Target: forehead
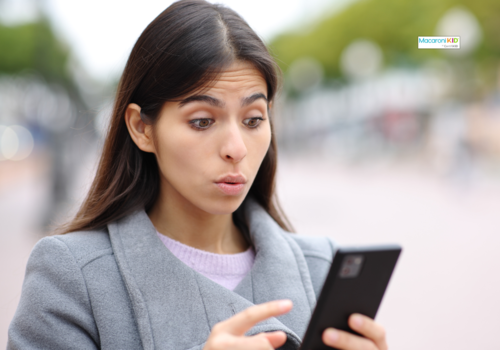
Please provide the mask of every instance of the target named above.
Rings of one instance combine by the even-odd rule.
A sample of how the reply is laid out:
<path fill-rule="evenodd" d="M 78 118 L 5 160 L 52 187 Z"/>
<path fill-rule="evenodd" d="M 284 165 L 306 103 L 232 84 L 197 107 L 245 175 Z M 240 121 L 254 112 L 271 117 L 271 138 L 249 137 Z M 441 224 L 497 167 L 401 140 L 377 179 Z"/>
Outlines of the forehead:
<path fill-rule="evenodd" d="M 216 81 L 208 88 L 207 92 L 213 92 L 217 93 L 228 92 L 242 92 L 250 90 L 255 90 L 267 94 L 267 85 L 265 80 L 262 75 L 251 63 L 239 61 L 236 61 L 230 65 L 227 69 L 223 71 Z"/>

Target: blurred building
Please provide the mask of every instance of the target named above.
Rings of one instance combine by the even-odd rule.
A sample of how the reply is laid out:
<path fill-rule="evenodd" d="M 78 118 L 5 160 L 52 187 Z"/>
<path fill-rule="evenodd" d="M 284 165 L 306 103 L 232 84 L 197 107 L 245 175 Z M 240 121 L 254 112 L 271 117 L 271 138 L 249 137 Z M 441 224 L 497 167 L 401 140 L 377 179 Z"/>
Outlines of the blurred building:
<path fill-rule="evenodd" d="M 339 11 L 319 20 L 308 28 L 298 29 L 275 38 L 269 45 L 285 73 L 285 88 L 276 112 L 275 121 L 278 140 L 285 152 L 314 152 L 352 161 L 367 159 L 391 158 L 422 161 L 440 173 L 467 177 L 477 167 L 495 168 L 500 159 L 499 146 L 500 44 L 497 33 L 500 28 L 500 3 L 488 0 L 468 1 L 422 1 L 417 4 L 408 0 L 392 2 L 386 0 L 357 1 Z M 428 35 L 461 36 L 460 50 L 418 50 L 417 37 Z"/>

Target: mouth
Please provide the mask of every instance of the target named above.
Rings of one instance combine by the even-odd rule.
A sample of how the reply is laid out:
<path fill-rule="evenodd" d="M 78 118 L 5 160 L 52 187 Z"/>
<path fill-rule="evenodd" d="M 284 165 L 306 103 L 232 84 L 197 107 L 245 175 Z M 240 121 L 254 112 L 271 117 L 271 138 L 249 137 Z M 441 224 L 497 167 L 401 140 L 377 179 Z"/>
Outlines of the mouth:
<path fill-rule="evenodd" d="M 242 174 L 238 174 L 227 174 L 220 177 L 214 182 L 218 183 L 235 184 L 245 184 L 247 181 L 246 177 Z"/>
<path fill-rule="evenodd" d="M 224 194 L 229 195 L 237 195 L 241 194 L 244 188 L 247 181 L 245 177 L 241 174 L 237 174 L 235 175 L 226 175 L 219 178 L 215 183 L 215 184 Z"/>
<path fill-rule="evenodd" d="M 215 183 L 218 188 L 225 194 L 228 195 L 238 195 L 242 193 L 245 186 L 245 184 L 241 183 L 240 183 L 218 182 L 220 183 Z"/>

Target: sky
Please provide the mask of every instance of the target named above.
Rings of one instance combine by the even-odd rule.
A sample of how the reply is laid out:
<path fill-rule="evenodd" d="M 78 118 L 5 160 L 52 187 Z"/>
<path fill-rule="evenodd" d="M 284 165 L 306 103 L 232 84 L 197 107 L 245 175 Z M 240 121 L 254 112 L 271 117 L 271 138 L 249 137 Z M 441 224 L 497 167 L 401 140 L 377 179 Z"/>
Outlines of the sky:
<path fill-rule="evenodd" d="M 0 0 L 0 19 L 5 23 L 15 23 L 29 20 L 36 17 L 37 11 L 32 7 L 35 1 L 43 3 L 59 35 L 72 47 L 75 57 L 91 76 L 100 80 L 112 79 L 119 75 L 134 44 L 140 34 L 153 19 L 174 1 L 167 0 L 90 0 L 80 1 L 74 0 Z M 222 3 L 237 11 L 264 40 L 269 40 L 275 35 L 286 30 L 300 28 L 303 23 L 312 23 L 320 16 L 338 9 L 349 0 L 208 0 L 214 3 Z"/>

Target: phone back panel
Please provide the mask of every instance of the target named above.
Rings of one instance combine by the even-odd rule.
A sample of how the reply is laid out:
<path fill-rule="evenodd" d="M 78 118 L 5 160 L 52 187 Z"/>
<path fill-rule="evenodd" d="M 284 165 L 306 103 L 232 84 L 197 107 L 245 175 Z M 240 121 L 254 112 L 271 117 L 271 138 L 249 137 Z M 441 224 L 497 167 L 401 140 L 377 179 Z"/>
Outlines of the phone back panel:
<path fill-rule="evenodd" d="M 353 313 L 359 313 L 374 319 L 401 251 L 401 247 L 393 245 L 380 247 L 339 249 L 336 253 L 313 314 L 300 349 L 305 350 L 333 349 L 323 344 L 321 337 L 326 328 L 332 327 L 356 334 L 348 325 L 348 317 Z"/>

